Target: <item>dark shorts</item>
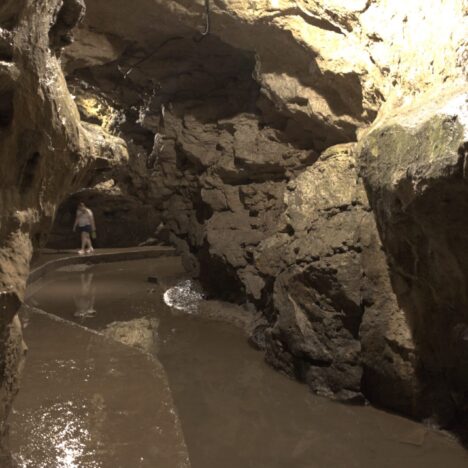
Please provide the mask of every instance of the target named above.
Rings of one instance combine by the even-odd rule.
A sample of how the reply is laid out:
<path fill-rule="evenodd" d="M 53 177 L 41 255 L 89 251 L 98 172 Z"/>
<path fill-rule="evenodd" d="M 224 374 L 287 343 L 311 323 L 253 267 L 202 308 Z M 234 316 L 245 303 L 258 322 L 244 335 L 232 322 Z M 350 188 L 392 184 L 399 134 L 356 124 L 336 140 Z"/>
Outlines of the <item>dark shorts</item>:
<path fill-rule="evenodd" d="M 92 231 L 92 226 L 90 225 L 87 225 L 83 226 L 78 226 L 78 232 L 84 232 L 91 233 Z"/>

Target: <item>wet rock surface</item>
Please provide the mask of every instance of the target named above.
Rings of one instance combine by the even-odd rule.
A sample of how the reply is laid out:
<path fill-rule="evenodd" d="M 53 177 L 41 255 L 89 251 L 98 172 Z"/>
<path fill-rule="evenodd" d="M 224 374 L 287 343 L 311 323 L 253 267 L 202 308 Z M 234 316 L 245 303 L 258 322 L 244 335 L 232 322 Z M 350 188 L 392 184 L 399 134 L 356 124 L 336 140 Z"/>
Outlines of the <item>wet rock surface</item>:
<path fill-rule="evenodd" d="M 147 353 L 155 353 L 158 346 L 157 337 L 157 331 L 158 323 L 157 319 L 144 318 L 136 319 L 126 322 L 115 322 L 108 325 L 104 331 L 104 335 L 128 346 L 134 347 Z"/>

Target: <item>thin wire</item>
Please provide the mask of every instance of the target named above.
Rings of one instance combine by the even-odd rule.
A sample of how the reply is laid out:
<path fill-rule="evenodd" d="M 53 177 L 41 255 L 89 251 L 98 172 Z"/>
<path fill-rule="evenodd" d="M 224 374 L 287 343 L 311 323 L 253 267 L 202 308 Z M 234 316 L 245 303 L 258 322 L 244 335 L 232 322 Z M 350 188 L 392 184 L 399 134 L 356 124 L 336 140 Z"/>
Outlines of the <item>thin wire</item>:
<path fill-rule="evenodd" d="M 167 39 L 160 44 L 157 48 L 130 67 L 124 75 L 125 80 L 133 70 L 151 58 L 158 52 L 166 45 L 171 41 L 183 39 L 183 37 L 181 36 L 176 36 Z"/>
<path fill-rule="evenodd" d="M 196 42 L 200 42 L 203 38 L 210 34 L 211 28 L 211 21 L 210 4 L 209 0 L 205 0 L 205 16 L 206 20 L 205 29 L 203 32 L 201 32 L 199 37 L 195 37 L 194 39 Z"/>

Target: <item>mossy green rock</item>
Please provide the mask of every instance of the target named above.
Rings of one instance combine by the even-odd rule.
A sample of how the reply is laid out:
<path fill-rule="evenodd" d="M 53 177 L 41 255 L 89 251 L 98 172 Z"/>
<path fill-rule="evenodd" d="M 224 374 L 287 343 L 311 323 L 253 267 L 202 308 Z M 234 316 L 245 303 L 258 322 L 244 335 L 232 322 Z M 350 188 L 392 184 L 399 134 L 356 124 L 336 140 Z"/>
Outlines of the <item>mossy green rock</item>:
<path fill-rule="evenodd" d="M 361 140 L 358 151 L 361 171 L 393 275 L 393 286 L 411 327 L 418 360 L 418 373 L 423 385 L 423 397 L 418 403 L 420 416 L 437 415 L 442 423 L 447 423 L 468 410 L 468 219 L 466 215 L 468 208 L 468 184 L 466 167 L 468 123 L 467 94 L 456 93 L 430 99 L 382 123 Z"/>

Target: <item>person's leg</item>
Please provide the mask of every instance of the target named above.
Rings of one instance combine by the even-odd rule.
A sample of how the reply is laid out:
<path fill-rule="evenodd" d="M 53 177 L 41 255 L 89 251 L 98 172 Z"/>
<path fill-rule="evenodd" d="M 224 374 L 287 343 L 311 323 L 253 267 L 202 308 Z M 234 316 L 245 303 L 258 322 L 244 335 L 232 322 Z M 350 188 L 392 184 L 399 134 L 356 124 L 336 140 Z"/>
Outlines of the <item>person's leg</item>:
<path fill-rule="evenodd" d="M 90 234 L 89 232 L 86 232 L 86 245 L 85 250 L 88 252 L 92 252 L 94 250 L 92 244 Z"/>
<path fill-rule="evenodd" d="M 87 233 L 85 232 L 81 232 L 81 248 L 78 253 L 81 254 L 83 254 L 85 252 L 86 246 L 86 237 Z"/>

